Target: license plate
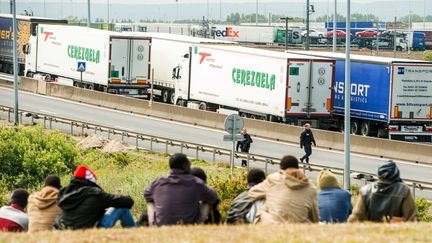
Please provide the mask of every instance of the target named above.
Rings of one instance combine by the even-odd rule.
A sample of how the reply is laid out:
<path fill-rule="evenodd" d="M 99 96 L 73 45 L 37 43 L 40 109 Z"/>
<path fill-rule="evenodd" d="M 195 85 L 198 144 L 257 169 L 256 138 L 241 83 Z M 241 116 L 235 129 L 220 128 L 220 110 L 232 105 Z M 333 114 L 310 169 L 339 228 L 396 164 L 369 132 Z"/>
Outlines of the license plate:
<path fill-rule="evenodd" d="M 423 131 L 423 127 L 421 126 L 401 126 L 401 132 L 421 132 Z"/>

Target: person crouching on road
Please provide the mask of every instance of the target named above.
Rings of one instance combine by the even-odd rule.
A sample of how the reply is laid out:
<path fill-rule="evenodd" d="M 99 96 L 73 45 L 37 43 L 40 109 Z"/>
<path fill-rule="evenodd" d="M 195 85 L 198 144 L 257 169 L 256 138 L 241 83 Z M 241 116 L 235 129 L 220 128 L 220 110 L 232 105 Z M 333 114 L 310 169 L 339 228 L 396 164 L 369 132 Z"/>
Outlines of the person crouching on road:
<path fill-rule="evenodd" d="M 57 206 L 56 202 L 61 185 L 60 178 L 56 175 L 50 175 L 45 178 L 44 186 L 41 191 L 35 192 L 30 195 L 28 201 L 29 228 L 28 232 L 34 232 L 46 230 L 52 230 L 55 220 L 62 210 Z"/>
<path fill-rule="evenodd" d="M 293 156 L 284 156 L 280 162 L 280 171 L 270 175 L 261 183 L 251 188 L 248 195 L 251 201 L 262 200 L 266 200 L 258 210 L 254 224 L 275 224 L 298 223 L 315 223 L 319 222 L 319 213 L 317 203 L 317 195 L 315 187 L 299 169 L 299 164 L 298 159 Z"/>
<path fill-rule="evenodd" d="M 153 181 L 144 191 L 144 198 L 146 200 L 150 226 L 156 225 L 157 226 L 183 224 L 187 225 L 192 224 L 198 224 L 202 221 L 200 204 L 202 203 L 212 205 L 220 200 L 215 191 L 208 187 L 203 180 L 191 175 L 191 163 L 185 154 L 177 153 L 169 157 L 170 174 L 159 178 Z"/>
<path fill-rule="evenodd" d="M 243 136 L 243 140 L 237 142 L 236 150 L 237 152 L 240 147 L 242 153 L 249 153 L 250 147 L 253 142 L 252 138 L 251 137 L 247 132 L 247 128 L 243 128 L 241 132 L 241 133 Z M 241 163 L 242 168 L 247 166 L 247 160 L 243 159 Z"/>
<path fill-rule="evenodd" d="M 349 218 L 349 222 L 365 221 L 382 222 L 396 222 L 417 221 L 417 208 L 413 196 L 409 187 L 401 181 L 399 169 L 396 164 L 391 160 L 380 165 L 378 169 L 378 182 L 369 184 L 364 186 L 360 189 L 360 194 L 352 214 Z"/>
<path fill-rule="evenodd" d="M 349 191 L 340 188 L 338 181 L 335 175 L 331 172 L 327 170 L 322 170 L 319 175 L 317 182 L 318 187 L 320 190 L 318 194 L 318 203 L 320 214 L 320 221 L 327 223 L 343 223 L 347 221 L 348 217 L 352 213 L 351 194 Z"/>
<path fill-rule="evenodd" d="M 304 147 L 305 154 L 300 160 L 302 163 L 305 159 L 307 164 L 308 163 L 309 165 L 309 157 L 311 156 L 312 152 L 312 142 L 316 147 L 316 143 L 312 132 L 311 129 L 311 127 L 309 123 L 306 123 L 304 127 L 305 127 L 305 130 L 301 133 L 300 140 L 300 148 L 302 148 Z M 310 164 L 309 166 L 309 170 L 311 171 L 311 169 Z"/>
<path fill-rule="evenodd" d="M 61 189 L 57 200 L 57 204 L 62 211 L 55 224 L 55 228 L 60 229 L 82 229 L 94 227 L 107 228 L 112 228 L 119 219 L 123 227 L 134 227 L 135 223 L 130 210 L 134 203 L 133 199 L 129 196 L 125 196 L 115 195 L 104 192 L 102 188 L 96 184 L 96 175 L 91 169 L 81 165 L 77 168 L 69 185 Z"/>

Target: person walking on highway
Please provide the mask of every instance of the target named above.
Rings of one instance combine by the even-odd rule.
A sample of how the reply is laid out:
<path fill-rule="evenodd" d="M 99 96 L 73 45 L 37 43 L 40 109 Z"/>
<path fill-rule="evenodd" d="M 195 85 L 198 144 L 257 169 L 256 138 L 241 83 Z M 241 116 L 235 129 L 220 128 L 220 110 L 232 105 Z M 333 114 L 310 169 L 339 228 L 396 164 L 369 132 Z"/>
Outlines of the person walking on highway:
<path fill-rule="evenodd" d="M 417 208 L 413 196 L 409 187 L 401 181 L 399 169 L 396 164 L 391 160 L 380 165 L 378 169 L 378 182 L 366 185 L 361 188 L 357 202 L 351 215 L 348 220 L 350 222 L 366 221 L 381 222 L 396 222 L 417 221 Z"/>
<path fill-rule="evenodd" d="M 316 143 L 312 132 L 309 123 L 306 123 L 304 127 L 305 127 L 305 130 L 301 133 L 300 140 L 300 148 L 302 148 L 304 147 L 305 154 L 300 160 L 302 163 L 305 159 L 307 161 L 305 162 L 309 164 L 309 159 L 309 158 L 312 153 L 312 142 L 316 147 Z M 311 170 L 311 169 L 310 165 L 308 165 L 310 172 Z"/>
<path fill-rule="evenodd" d="M 237 142 L 236 150 L 237 152 L 240 146 L 241 152 L 248 153 L 249 153 L 251 143 L 253 143 L 253 141 L 251 137 L 247 132 L 247 128 L 243 128 L 241 132 L 241 133 L 243 136 L 243 140 Z M 241 163 L 242 168 L 247 166 L 247 160 L 243 159 Z"/>

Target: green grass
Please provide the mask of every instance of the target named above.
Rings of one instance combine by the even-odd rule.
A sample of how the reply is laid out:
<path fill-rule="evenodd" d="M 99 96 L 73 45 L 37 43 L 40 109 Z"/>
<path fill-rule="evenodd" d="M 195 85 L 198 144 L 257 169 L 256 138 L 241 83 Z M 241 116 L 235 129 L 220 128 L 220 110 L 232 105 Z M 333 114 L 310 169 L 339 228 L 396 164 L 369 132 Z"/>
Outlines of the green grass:
<path fill-rule="evenodd" d="M 127 153 L 103 153 L 98 149 L 91 149 L 87 150 L 82 150 L 79 155 L 79 159 L 80 163 L 86 165 L 96 172 L 97 178 L 97 183 L 107 192 L 117 194 L 129 195 L 134 199 L 135 203 L 132 212 L 136 218 L 139 216 L 145 207 L 145 202 L 143 196 L 144 189 L 155 179 L 169 173 L 168 161 L 169 157 L 165 154 L 160 154 L 141 151 L 135 151 Z M 221 200 L 220 207 L 223 218 L 233 198 L 246 189 L 247 185 L 246 180 L 246 169 L 235 169 L 234 176 L 231 176 L 229 169 L 224 163 L 218 163 L 212 164 L 199 160 L 192 160 L 192 166 L 200 167 L 206 172 L 208 184 L 212 187 L 216 189 Z M 63 185 L 68 185 L 71 175 L 62 176 L 62 181 Z"/>

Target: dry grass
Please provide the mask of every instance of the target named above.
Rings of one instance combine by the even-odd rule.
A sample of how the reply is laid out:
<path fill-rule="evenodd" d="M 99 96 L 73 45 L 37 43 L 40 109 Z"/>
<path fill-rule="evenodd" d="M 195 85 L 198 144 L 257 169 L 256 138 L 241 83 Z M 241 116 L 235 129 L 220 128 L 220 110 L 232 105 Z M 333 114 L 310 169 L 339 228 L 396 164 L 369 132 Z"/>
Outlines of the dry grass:
<path fill-rule="evenodd" d="M 124 229 L 113 229 L 109 230 L 95 229 L 83 231 L 43 232 L 31 234 L 21 233 L 4 233 L 0 234 L 0 242 L 23 242 L 27 243 L 32 242 L 387 242 L 432 242 L 431 224 L 423 223 L 411 223 L 409 224 L 352 224 L 330 225 L 296 225 L 262 226 L 188 226 L 190 227 L 181 226 L 154 228 Z"/>

